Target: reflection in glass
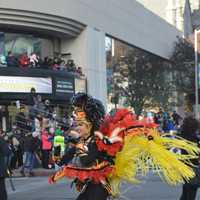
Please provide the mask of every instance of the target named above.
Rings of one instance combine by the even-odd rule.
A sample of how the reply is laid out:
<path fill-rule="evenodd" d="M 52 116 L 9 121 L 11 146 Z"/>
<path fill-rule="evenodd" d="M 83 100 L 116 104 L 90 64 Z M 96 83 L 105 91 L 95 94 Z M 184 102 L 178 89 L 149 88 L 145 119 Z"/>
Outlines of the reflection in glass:
<path fill-rule="evenodd" d="M 121 41 L 108 37 L 107 36 L 105 40 L 106 46 L 107 70 L 107 87 L 108 109 L 110 111 L 119 107 L 128 107 L 133 108 L 137 114 L 141 113 L 143 109 L 149 109 L 161 106 L 169 106 L 172 101 L 170 95 L 172 94 L 171 81 L 170 65 L 169 62 L 165 60 L 160 57 L 138 48 L 129 45 Z"/>

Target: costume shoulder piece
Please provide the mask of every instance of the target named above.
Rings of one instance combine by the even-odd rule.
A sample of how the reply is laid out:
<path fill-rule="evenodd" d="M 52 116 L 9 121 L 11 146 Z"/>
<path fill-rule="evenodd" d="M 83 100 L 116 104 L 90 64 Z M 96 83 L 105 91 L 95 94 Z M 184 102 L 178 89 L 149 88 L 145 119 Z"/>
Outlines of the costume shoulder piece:
<path fill-rule="evenodd" d="M 140 133 L 148 134 L 148 129 L 156 128 L 157 124 L 150 122 L 146 119 L 142 120 L 137 120 L 137 116 L 135 115 L 127 109 L 118 109 L 114 116 L 111 116 L 107 115 L 104 120 L 100 127 L 99 131 L 96 131 L 95 134 L 97 137 L 97 145 L 99 150 L 101 151 L 105 151 L 111 156 L 115 156 L 116 153 L 121 150 L 124 144 L 124 139 L 128 134 L 135 135 L 142 134 Z"/>

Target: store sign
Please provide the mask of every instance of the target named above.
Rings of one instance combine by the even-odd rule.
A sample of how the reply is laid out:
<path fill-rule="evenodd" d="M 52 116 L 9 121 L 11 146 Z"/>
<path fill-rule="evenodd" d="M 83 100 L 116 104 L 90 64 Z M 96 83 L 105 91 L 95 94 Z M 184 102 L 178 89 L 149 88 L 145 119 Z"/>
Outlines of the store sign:
<path fill-rule="evenodd" d="M 74 93 L 74 79 L 69 79 L 71 78 L 67 79 L 61 78 L 56 78 L 55 81 L 55 89 L 56 95 L 68 94 L 73 95 Z"/>
<path fill-rule="evenodd" d="M 37 93 L 52 94 L 52 80 L 51 78 L 35 77 L 14 76 L 0 76 L 0 92 L 11 93 L 30 93 L 31 88 L 35 88 L 35 89 Z"/>

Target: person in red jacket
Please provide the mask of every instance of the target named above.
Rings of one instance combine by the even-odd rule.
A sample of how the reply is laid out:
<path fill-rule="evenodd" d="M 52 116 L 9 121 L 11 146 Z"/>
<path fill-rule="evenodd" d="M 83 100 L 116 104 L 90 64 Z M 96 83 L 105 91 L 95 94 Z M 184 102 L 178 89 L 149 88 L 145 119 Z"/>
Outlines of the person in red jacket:
<path fill-rule="evenodd" d="M 42 143 L 42 164 L 43 168 L 48 169 L 49 159 L 50 152 L 52 148 L 52 144 L 49 140 L 48 128 L 44 129 L 46 128 L 42 129 L 41 141 Z"/>
<path fill-rule="evenodd" d="M 19 63 L 20 67 L 24 68 L 28 68 L 29 64 L 30 64 L 29 59 L 27 53 L 25 53 L 21 55 L 19 59 Z"/>

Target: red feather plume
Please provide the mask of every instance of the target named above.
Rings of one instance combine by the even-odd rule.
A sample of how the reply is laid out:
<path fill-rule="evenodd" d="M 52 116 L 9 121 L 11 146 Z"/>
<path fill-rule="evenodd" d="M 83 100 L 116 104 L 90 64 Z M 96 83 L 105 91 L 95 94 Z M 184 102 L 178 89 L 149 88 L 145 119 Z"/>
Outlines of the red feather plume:
<path fill-rule="evenodd" d="M 123 130 L 116 135 L 122 139 L 122 140 L 111 144 L 107 144 L 102 140 L 99 138 L 97 138 L 96 143 L 99 151 L 106 151 L 109 155 L 114 156 L 117 152 L 121 150 L 123 146 L 123 140 L 125 135 L 128 134 L 127 129 L 131 128 L 131 129 L 139 127 L 147 129 L 152 128 L 156 128 L 157 124 L 154 123 L 145 118 L 142 120 L 137 120 L 137 116 L 135 115 L 127 109 L 121 109 L 117 110 L 114 116 L 106 116 L 103 122 L 100 127 L 100 131 L 103 135 L 104 137 L 108 138 L 108 139 L 112 137 L 113 131 L 117 128 L 123 128 Z M 138 134 L 141 132 L 139 131 L 138 131 L 134 134 Z M 148 132 L 145 129 L 145 133 Z"/>

